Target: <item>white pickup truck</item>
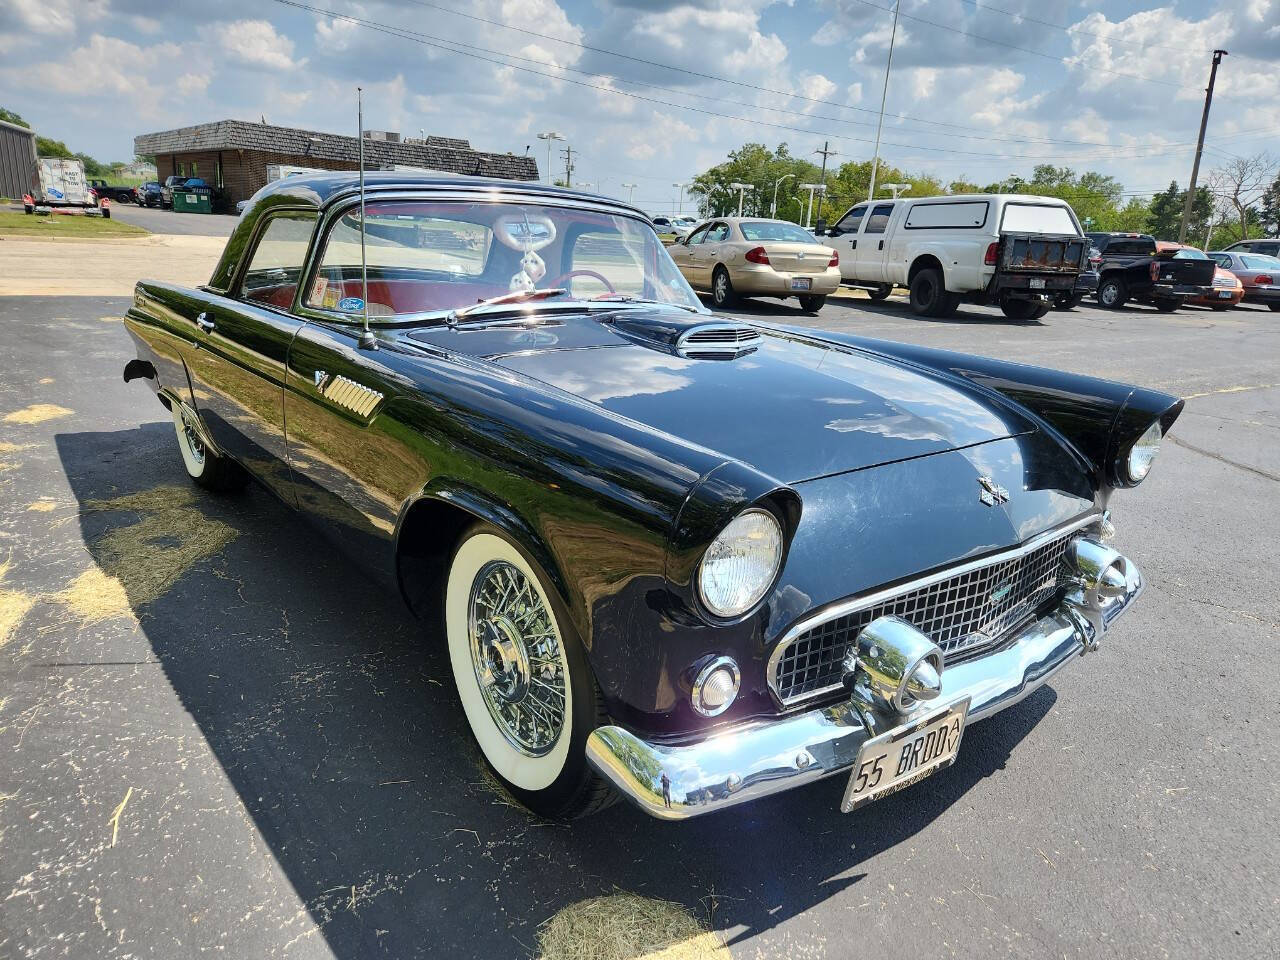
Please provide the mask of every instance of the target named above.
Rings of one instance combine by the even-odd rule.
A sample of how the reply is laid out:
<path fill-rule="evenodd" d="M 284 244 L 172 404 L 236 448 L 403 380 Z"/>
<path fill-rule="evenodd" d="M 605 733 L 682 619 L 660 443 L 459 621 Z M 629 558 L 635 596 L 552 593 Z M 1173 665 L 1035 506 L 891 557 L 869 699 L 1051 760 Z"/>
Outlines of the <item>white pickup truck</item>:
<path fill-rule="evenodd" d="M 1079 271 L 1086 269 L 1089 245 L 1070 206 L 1061 199 L 1028 195 L 989 194 L 944 196 L 861 202 L 844 214 L 826 234 L 837 251 L 843 284 L 867 288 L 873 299 L 884 299 L 896 285 L 909 288 L 911 308 L 917 315 L 935 317 L 951 316 L 961 302 L 997 304 L 1008 317 L 1023 320 L 1039 319 L 1050 307 L 1056 294 L 1073 291 Z"/>

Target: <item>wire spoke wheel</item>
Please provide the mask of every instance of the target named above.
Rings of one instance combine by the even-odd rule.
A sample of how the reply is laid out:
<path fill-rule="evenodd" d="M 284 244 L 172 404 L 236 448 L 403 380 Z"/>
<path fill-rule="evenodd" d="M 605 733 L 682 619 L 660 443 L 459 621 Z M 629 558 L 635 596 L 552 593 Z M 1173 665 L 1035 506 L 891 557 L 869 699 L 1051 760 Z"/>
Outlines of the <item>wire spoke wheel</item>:
<path fill-rule="evenodd" d="M 552 750 L 565 727 L 567 677 L 559 637 L 549 610 L 525 573 L 509 562 L 497 559 L 482 567 L 473 581 L 468 607 L 468 633 L 472 667 L 489 715 L 508 742 L 525 756 L 540 757 Z"/>

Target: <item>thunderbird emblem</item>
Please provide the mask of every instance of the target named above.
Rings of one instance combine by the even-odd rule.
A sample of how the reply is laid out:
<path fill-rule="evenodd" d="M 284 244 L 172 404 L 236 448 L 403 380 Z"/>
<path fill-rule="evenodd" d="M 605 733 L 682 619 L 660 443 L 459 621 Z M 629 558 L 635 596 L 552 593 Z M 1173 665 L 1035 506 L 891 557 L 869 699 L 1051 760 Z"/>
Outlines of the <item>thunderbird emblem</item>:
<path fill-rule="evenodd" d="M 984 475 L 977 478 L 978 482 L 981 486 L 980 495 L 981 502 L 988 506 L 1009 502 L 1009 491 L 995 482 L 993 478 Z"/>

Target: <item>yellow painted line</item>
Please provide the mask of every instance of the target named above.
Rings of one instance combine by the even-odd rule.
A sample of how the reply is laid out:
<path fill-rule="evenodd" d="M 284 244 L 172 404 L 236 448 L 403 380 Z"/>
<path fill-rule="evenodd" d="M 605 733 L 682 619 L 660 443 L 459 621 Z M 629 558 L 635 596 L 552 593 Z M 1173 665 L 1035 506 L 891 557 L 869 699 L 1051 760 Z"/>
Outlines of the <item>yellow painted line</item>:
<path fill-rule="evenodd" d="M 1247 385 L 1243 385 L 1223 388 L 1187 395 L 1184 399 L 1190 400 L 1214 395 L 1245 392 L 1276 387 L 1280 385 L 1276 383 L 1267 383 L 1269 384 Z"/>

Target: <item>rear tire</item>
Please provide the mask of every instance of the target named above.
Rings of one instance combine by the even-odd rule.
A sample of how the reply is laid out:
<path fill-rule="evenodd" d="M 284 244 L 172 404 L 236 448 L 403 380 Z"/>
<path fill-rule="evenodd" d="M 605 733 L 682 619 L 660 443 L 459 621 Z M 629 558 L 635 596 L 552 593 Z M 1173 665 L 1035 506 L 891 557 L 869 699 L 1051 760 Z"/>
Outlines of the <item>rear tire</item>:
<path fill-rule="evenodd" d="M 198 485 L 213 492 L 226 493 L 238 491 L 244 488 L 248 480 L 248 475 L 240 465 L 226 457 L 216 454 L 204 444 L 193 424 L 196 415 L 176 402 L 171 405 L 180 454 L 189 477 Z"/>
<path fill-rule="evenodd" d="M 883 301 L 893 292 L 893 284 L 881 284 L 867 291 L 869 298 L 874 301 Z"/>
<path fill-rule="evenodd" d="M 1154 306 L 1162 313 L 1170 313 L 1175 311 L 1182 305 L 1182 301 L 1175 298 L 1159 298 L 1152 301 Z"/>
<path fill-rule="evenodd" d="M 816 313 L 822 308 L 827 299 L 825 295 L 807 295 L 798 297 L 802 310 L 811 313 Z"/>
<path fill-rule="evenodd" d="M 1110 277 L 1102 280 L 1099 284 L 1097 292 L 1097 299 L 1100 305 L 1108 309 L 1118 309 L 1123 307 L 1128 298 L 1128 292 L 1123 280 L 1117 277 Z"/>
<path fill-rule="evenodd" d="M 942 271 L 936 268 L 926 268 L 921 270 L 912 278 L 909 289 L 911 310 L 918 316 L 940 317 L 954 312 L 959 300 L 948 294 L 945 289 Z"/>
<path fill-rule="evenodd" d="M 1280 303 L 1271 303 L 1267 305 L 1271 311 L 1276 312 L 1280 312 Z"/>
<path fill-rule="evenodd" d="M 570 620 L 541 570 L 497 528 L 481 521 L 468 528 L 453 555 L 445 587 L 445 630 L 452 672 L 468 725 L 488 767 L 517 800 L 541 817 L 563 820 L 581 817 L 607 806 L 615 797 L 608 784 L 588 766 L 585 747 L 589 733 L 607 720 L 600 694 Z M 538 680 L 543 695 L 535 694 L 532 680 Z"/>
<path fill-rule="evenodd" d="M 1054 301 L 1054 308 L 1060 310 L 1070 310 L 1078 306 L 1083 298 L 1083 294 L 1059 294 Z"/>
<path fill-rule="evenodd" d="M 718 309 L 726 309 L 732 307 L 737 300 L 727 269 L 722 266 L 717 266 L 713 272 L 712 285 L 712 302 Z"/>
<path fill-rule="evenodd" d="M 1023 321 L 1040 320 L 1049 310 L 1049 304 L 1037 301 L 1008 298 L 1003 301 L 1000 306 L 1002 313 L 1008 318 Z"/>

